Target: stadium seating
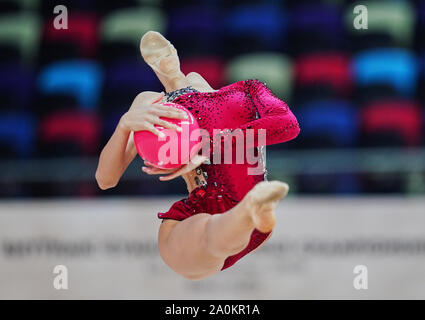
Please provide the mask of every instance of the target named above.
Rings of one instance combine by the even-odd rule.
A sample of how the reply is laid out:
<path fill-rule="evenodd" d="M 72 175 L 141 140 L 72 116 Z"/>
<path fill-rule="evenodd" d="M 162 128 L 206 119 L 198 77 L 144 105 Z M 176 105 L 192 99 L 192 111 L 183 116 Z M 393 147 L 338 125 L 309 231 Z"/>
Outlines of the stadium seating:
<path fill-rule="evenodd" d="M 352 66 L 354 75 L 354 80 L 358 86 L 364 86 L 376 84 L 386 84 L 396 89 L 399 94 L 409 96 L 414 96 L 418 78 L 418 63 L 414 54 L 407 50 L 395 48 L 386 48 L 384 49 L 371 49 L 359 53 L 354 57 Z"/>
<path fill-rule="evenodd" d="M 102 145 L 106 144 L 108 140 L 111 136 L 115 130 L 121 117 L 128 109 L 128 107 L 124 108 L 117 106 L 114 110 L 110 110 L 103 118 L 102 129 L 102 133 L 101 137 L 102 141 Z"/>
<path fill-rule="evenodd" d="M 97 54 L 98 48 L 98 26 L 99 22 L 97 16 L 93 14 L 69 14 L 68 21 L 68 29 L 57 29 L 54 27 L 53 20 L 49 20 L 44 27 L 44 40 L 49 43 L 56 45 L 63 42 L 68 43 L 75 43 L 78 49 L 79 57 L 88 57 L 92 58 Z"/>
<path fill-rule="evenodd" d="M 59 2 L 55 0 L 41 0 L 39 6 L 38 10 L 43 17 L 45 21 L 50 20 L 54 14 L 55 16 L 59 13 L 54 13 L 54 9 L 60 5 L 66 7 L 67 11 L 70 16 L 76 13 L 94 13 L 98 12 L 100 2 L 96 0 L 62 0 Z"/>
<path fill-rule="evenodd" d="M 105 116 L 118 110 L 124 112 L 129 108 L 136 95 L 143 91 L 162 91 L 163 89 L 155 74 L 148 65 L 141 60 L 123 60 L 116 63 L 105 69 L 104 86 L 101 105 L 101 111 Z"/>
<path fill-rule="evenodd" d="M 350 59 L 345 53 L 318 53 L 316 54 L 312 54 L 299 57 L 295 62 L 295 73 L 297 85 L 301 87 L 312 85 L 322 84 L 331 86 L 336 92 L 343 96 L 351 92 L 352 80 L 350 65 Z"/>
<path fill-rule="evenodd" d="M 118 88 L 133 88 L 139 90 L 139 92 L 148 90 L 156 86 L 160 82 L 156 76 L 149 66 L 140 59 L 135 61 L 128 60 L 124 60 L 117 63 L 110 67 L 105 70 L 105 88 L 111 89 Z"/>
<path fill-rule="evenodd" d="M 415 20 L 416 17 L 413 9 L 411 5 L 408 1 L 399 1 L 395 0 L 391 1 L 379 1 L 367 1 L 368 19 L 368 28 L 366 29 L 358 30 L 354 28 L 353 23 L 355 15 L 353 12 L 354 7 L 360 4 L 364 5 L 364 2 L 357 1 L 348 7 L 345 16 L 346 28 L 351 34 L 363 36 L 369 34 L 385 34 L 389 36 L 393 44 L 399 46 L 408 46 L 412 44 L 414 34 Z"/>
<path fill-rule="evenodd" d="M 223 40 L 224 52 L 229 55 L 231 52 L 242 53 L 270 50 L 282 50 L 285 38 L 287 20 L 285 13 L 281 7 L 276 5 L 264 4 L 254 5 L 249 4 L 231 7 L 222 18 L 220 31 L 223 35 Z"/>
<path fill-rule="evenodd" d="M 107 16 L 123 9 L 134 8 L 141 8 L 141 3 L 145 0 L 123 0 L 119 1 L 94 1 L 97 2 L 97 10 L 101 15 L 106 16 Z M 155 2 L 161 1 L 159 0 L 146 0 L 146 2 L 152 1 Z"/>
<path fill-rule="evenodd" d="M 0 113 L 0 158 L 24 158 L 33 156 L 35 151 L 36 131 L 36 120 L 34 115 L 27 111 L 8 111 Z"/>
<path fill-rule="evenodd" d="M 333 100 L 325 100 L 321 101 L 314 101 L 298 107 L 296 111 L 298 121 L 302 124 L 302 129 L 298 140 L 303 142 L 298 144 L 305 148 L 315 148 L 319 147 L 324 148 L 347 147 L 352 147 L 356 146 L 358 135 L 358 117 L 356 108 L 349 101 Z"/>
<path fill-rule="evenodd" d="M 302 3 L 292 8 L 289 15 L 290 23 L 289 21 L 290 32 L 296 33 L 301 32 L 318 30 L 335 40 L 340 39 L 343 34 L 343 26 L 341 8 L 333 5 L 318 1 L 319 2 L 312 2 L 304 4 Z"/>
<path fill-rule="evenodd" d="M 128 8 L 116 10 L 112 12 L 103 19 L 100 32 L 103 41 L 109 42 L 120 41 L 126 41 L 134 45 L 136 49 L 138 48 L 141 36 L 147 31 L 152 30 L 163 33 L 165 30 L 165 18 L 161 10 L 151 7 L 135 7 L 133 8 Z"/>
<path fill-rule="evenodd" d="M 31 110 L 31 103 L 34 92 L 34 76 L 32 71 L 19 64 L 14 63 L 10 63 L 0 66 L 0 101 L 3 110 L 8 109 L 16 110 L 17 109 L 24 109 Z"/>
<path fill-rule="evenodd" d="M 52 63 L 41 70 L 38 79 L 38 87 L 41 92 L 45 94 L 53 94 L 58 93 L 70 95 L 75 97 L 80 107 L 84 109 L 94 109 L 97 107 L 102 83 L 102 70 L 97 62 L 86 60 L 71 60 Z"/>
<path fill-rule="evenodd" d="M 419 1 L 418 8 L 418 25 L 420 30 L 425 30 L 425 4 L 423 1 Z"/>
<path fill-rule="evenodd" d="M 4 47 L 15 48 L 19 54 L 20 60 L 26 63 L 30 63 L 36 58 L 40 35 L 40 20 L 36 14 L 22 12 L 22 13 L 0 15 L 0 46 Z"/>
<path fill-rule="evenodd" d="M 39 7 L 41 0 L 4 0 L 3 2 L 17 5 L 20 10 L 35 10 Z"/>
<path fill-rule="evenodd" d="M 199 58 L 191 58 L 185 59 L 181 61 L 181 69 L 183 73 L 187 74 L 195 71 L 204 77 L 210 85 L 214 88 L 219 88 L 225 84 L 225 75 L 226 77 L 225 68 L 225 62 L 219 58 L 213 57 L 204 56 Z"/>
<path fill-rule="evenodd" d="M 424 147 L 425 101 L 425 1 L 393 0 L 354 1 L 348 0 L 262 0 L 190 0 L 182 2 L 171 0 L 131 0 L 111 1 L 89 0 L 1 0 L 0 5 L 0 157 L 9 159 L 63 156 L 96 156 L 113 132 L 122 114 L 127 111 L 135 96 L 142 91 L 162 91 L 163 87 L 153 71 L 142 59 L 139 49 L 140 38 L 146 31 L 153 30 L 163 33 L 177 48 L 183 73 L 198 72 L 216 89 L 236 81 L 256 78 L 266 83 L 276 95 L 287 102 L 300 122 L 301 130 L 299 137 L 293 141 L 274 147 L 279 150 L 317 148 L 337 150 L 341 148 L 393 147 L 401 148 Z M 403 173 L 387 174 L 354 174 L 341 172 L 333 174 L 301 175 L 289 178 L 298 184 L 298 191 L 310 193 L 406 192 L 406 178 Z M 355 30 L 353 7 L 358 4 L 368 5 L 368 30 Z M 66 5 L 69 14 L 67 30 L 55 30 L 53 9 L 57 4 Z M 117 193 L 156 193 L 149 185 L 127 184 Z M 160 185 L 158 191 L 176 191 L 176 184 Z M 0 191 L 0 195 L 14 195 L 13 189 Z M 61 194 L 85 193 L 78 189 L 65 191 Z M 55 193 L 57 189 L 52 185 L 46 194 Z"/>
<path fill-rule="evenodd" d="M 218 12 L 210 7 L 206 8 L 194 5 L 196 6 L 181 6 L 171 11 L 168 19 L 167 34 L 169 39 L 177 49 L 187 56 L 211 55 L 220 54 L 219 38 L 220 34 L 216 31 L 219 24 L 219 12 Z"/>
<path fill-rule="evenodd" d="M 360 119 L 362 130 L 362 145 L 365 146 L 419 146 L 423 141 L 423 120 L 421 108 L 415 101 L 401 100 L 384 100 L 382 101 L 372 102 L 371 104 L 364 107 L 361 113 Z"/>
<path fill-rule="evenodd" d="M 19 12 L 21 8 L 19 4 L 20 3 L 8 1 L 1 1 L 0 4 L 0 12 L 2 12 L 4 14 L 9 14 Z"/>
<path fill-rule="evenodd" d="M 256 78 L 267 83 L 267 84 L 276 95 L 285 99 L 289 99 L 293 84 L 293 76 L 292 65 L 289 59 L 285 55 L 276 53 L 265 52 L 263 53 L 249 54 L 236 57 L 230 61 L 227 67 L 227 79 L 231 82 L 235 82 L 241 80 Z"/>
<path fill-rule="evenodd" d="M 101 130 L 101 124 L 97 115 L 91 112 L 75 111 L 71 110 L 65 111 L 54 112 L 42 119 L 40 123 L 38 137 L 39 152 L 41 156 L 48 157 L 73 156 L 94 156 L 98 150 L 99 146 Z"/>

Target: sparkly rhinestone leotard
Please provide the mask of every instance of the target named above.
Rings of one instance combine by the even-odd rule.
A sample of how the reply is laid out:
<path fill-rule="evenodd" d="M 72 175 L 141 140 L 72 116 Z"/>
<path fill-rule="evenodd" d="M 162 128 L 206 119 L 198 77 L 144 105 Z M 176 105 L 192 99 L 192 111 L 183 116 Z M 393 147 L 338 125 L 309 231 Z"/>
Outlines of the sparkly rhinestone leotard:
<path fill-rule="evenodd" d="M 243 163 L 235 161 L 236 148 L 232 148 L 232 160 L 229 165 L 224 161 L 217 162 L 213 157 L 213 144 L 220 140 L 214 139 L 218 129 L 222 137 L 230 134 L 233 146 L 235 139 L 231 134 L 236 130 L 246 133 L 250 128 L 254 133 L 253 148 L 257 150 L 257 156 L 261 162 L 263 150 L 263 145 L 257 137 L 260 129 L 265 129 L 266 134 L 265 145 L 277 144 L 288 141 L 296 137 L 300 130 L 297 120 L 285 102 L 277 98 L 265 84 L 255 79 L 238 82 L 228 85 L 214 92 L 199 92 L 190 87 L 184 88 L 181 92 L 168 94 L 165 99 L 186 107 L 196 118 L 200 127 L 208 131 L 212 150 L 209 161 L 201 165 L 199 169 L 206 178 L 208 182 L 200 185 L 191 191 L 188 197 L 174 203 L 168 212 L 158 214 L 158 218 L 165 219 L 183 220 L 198 213 L 221 214 L 235 206 L 245 195 L 252 188 L 259 182 L 267 179 L 264 165 L 258 174 L 247 173 L 249 168 L 258 167 L 258 164 L 249 164 L 245 155 Z M 254 229 L 248 246 L 240 252 L 227 258 L 221 270 L 228 268 L 245 255 L 259 246 L 269 235 Z"/>

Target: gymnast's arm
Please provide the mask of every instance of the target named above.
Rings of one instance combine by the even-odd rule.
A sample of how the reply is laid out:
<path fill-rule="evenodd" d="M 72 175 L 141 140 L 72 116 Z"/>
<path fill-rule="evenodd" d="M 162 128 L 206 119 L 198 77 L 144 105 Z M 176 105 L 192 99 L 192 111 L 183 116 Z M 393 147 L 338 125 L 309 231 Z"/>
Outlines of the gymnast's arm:
<path fill-rule="evenodd" d="M 140 130 L 147 130 L 157 135 L 161 134 L 159 130 L 153 126 L 156 124 L 168 128 L 176 130 L 176 125 L 161 119 L 158 117 L 179 118 L 183 118 L 187 115 L 181 111 L 171 107 L 161 105 L 159 102 L 163 97 L 165 93 L 146 92 L 142 92 L 134 100 L 129 110 L 121 118 L 113 134 L 103 149 L 100 155 L 95 177 L 99 187 L 103 190 L 111 188 L 117 185 L 122 175 L 137 153 L 133 138 L 133 132 Z"/>
<path fill-rule="evenodd" d="M 285 102 L 275 96 L 269 88 L 263 83 L 258 80 L 245 80 L 245 91 L 251 98 L 258 112 L 259 118 L 246 123 L 238 127 L 240 129 L 244 132 L 248 129 L 254 130 L 254 146 L 258 145 L 258 129 L 266 129 L 266 141 L 265 145 L 269 145 L 286 142 L 295 138 L 299 134 L 300 130 L 298 122 L 295 116 L 291 111 Z"/>
<path fill-rule="evenodd" d="M 103 149 L 100 155 L 98 165 L 95 176 L 99 187 L 103 190 L 105 190 L 116 186 L 122 175 L 130 163 L 135 157 L 137 153 L 133 140 L 133 133 L 124 128 L 120 119 L 120 123 L 117 126 L 113 134 Z"/>

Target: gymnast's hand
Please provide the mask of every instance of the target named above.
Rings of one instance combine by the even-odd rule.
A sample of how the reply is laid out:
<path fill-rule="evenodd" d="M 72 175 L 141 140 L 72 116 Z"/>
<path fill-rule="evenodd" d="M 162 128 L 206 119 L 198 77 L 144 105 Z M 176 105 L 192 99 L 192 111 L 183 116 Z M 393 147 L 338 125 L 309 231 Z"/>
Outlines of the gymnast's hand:
<path fill-rule="evenodd" d="M 168 181 L 174 179 L 179 176 L 186 174 L 193 170 L 203 163 L 203 162 L 207 160 L 207 157 L 200 155 L 196 154 L 188 163 L 182 166 L 176 168 L 168 169 L 161 169 L 153 166 L 153 164 L 145 160 L 144 163 L 146 166 L 142 167 L 142 171 L 146 173 L 151 175 L 156 174 L 167 174 L 164 176 L 159 177 L 159 180 L 164 181 Z"/>
<path fill-rule="evenodd" d="M 181 127 L 159 118 L 163 117 L 181 119 L 187 118 L 187 114 L 183 111 L 169 106 L 166 106 L 160 103 L 161 100 L 164 96 L 164 92 L 159 93 L 143 92 L 141 94 L 137 95 L 128 111 L 121 117 L 120 124 L 123 128 L 129 131 L 137 131 L 146 130 L 155 134 L 160 137 L 164 135 L 161 131 L 157 129 L 154 125 L 157 125 L 174 130 L 181 131 Z"/>

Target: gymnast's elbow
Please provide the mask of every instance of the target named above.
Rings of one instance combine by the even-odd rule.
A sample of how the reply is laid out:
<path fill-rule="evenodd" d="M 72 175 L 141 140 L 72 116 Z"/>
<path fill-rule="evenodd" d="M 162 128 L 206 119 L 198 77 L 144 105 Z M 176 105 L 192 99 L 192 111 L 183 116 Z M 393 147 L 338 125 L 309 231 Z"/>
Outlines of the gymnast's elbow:
<path fill-rule="evenodd" d="M 113 179 L 108 179 L 98 171 L 96 171 L 95 177 L 98 185 L 101 190 L 105 190 L 110 189 L 114 187 L 118 184 L 118 181 L 114 181 Z"/>
<path fill-rule="evenodd" d="M 299 135 L 300 131 L 300 126 L 298 121 L 295 115 L 290 111 L 289 112 L 289 119 L 287 118 L 285 119 L 287 124 L 285 127 L 285 131 L 287 132 L 286 139 L 286 141 L 292 140 L 296 138 Z"/>
<path fill-rule="evenodd" d="M 300 127 L 298 121 L 295 121 L 293 130 L 292 131 L 292 135 L 291 140 L 296 138 L 299 135 L 300 131 Z"/>

